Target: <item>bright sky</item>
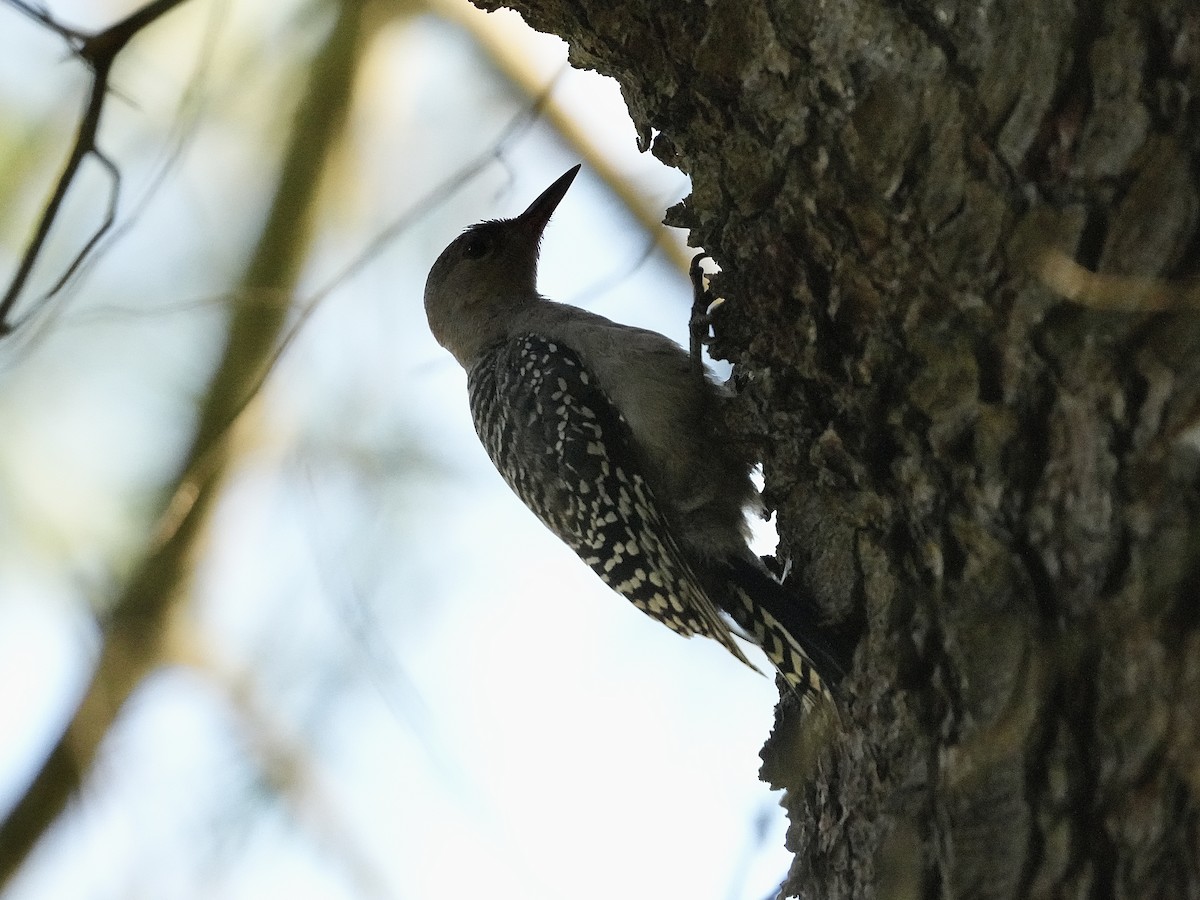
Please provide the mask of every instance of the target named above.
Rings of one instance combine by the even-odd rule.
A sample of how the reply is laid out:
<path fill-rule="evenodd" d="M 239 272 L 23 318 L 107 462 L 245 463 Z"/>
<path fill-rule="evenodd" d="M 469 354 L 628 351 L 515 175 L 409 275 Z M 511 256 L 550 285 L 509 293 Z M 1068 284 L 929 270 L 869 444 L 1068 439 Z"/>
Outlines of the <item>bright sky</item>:
<path fill-rule="evenodd" d="M 427 333 L 420 301 L 425 274 L 442 246 L 472 221 L 514 214 L 583 154 L 541 121 L 506 145 L 497 160 L 330 294 L 283 360 L 252 413 L 245 457 L 214 520 L 187 615 L 217 672 L 176 669 L 153 678 L 127 707 L 82 798 L 17 878 L 5 900 L 75 897 L 339 897 L 750 900 L 768 895 L 787 869 L 778 799 L 757 781 L 758 749 L 770 728 L 775 688 L 711 642 L 683 641 L 612 594 L 522 507 L 490 467 L 469 423 L 463 374 Z M 0 347 L 0 727 L 0 806 L 16 798 L 84 681 L 97 638 L 80 602 L 103 602 L 145 539 L 146 518 L 189 435 L 191 405 L 209 373 L 221 320 L 220 294 L 237 275 L 269 194 L 295 68 L 322 33 L 300 3 L 192 2 L 157 25 L 124 61 L 104 142 L 127 175 L 122 209 L 131 225 L 32 339 Z M 302 290 L 317 291 L 380 230 L 491 145 L 526 102 L 500 80 L 460 26 L 427 15 L 388 27 L 364 65 L 348 158 L 321 221 Z M 640 263 L 651 240 L 586 163 L 543 241 L 542 293 L 683 339 L 690 291 L 685 278 L 657 254 Z M 0 257 L 5 273 L 60 162 L 85 82 L 61 47 L 0 5 L 0 130 L 37 142 L 41 156 L 20 156 L 20 139 L 0 138 L 15 184 L 1 181 Z M 590 137 L 603 161 L 661 210 L 687 193 L 686 178 L 638 152 L 614 82 L 572 70 L 552 96 Z M 195 129 L 152 193 L 146 189 L 168 157 L 176 110 L 206 45 L 212 48 Z M 53 258 L 61 261 L 93 222 L 103 196 L 92 189 L 76 197 Z M 68 22 L 100 26 L 137 5 L 78 1 L 49 5 Z M 535 74 L 557 71 L 566 46 L 526 30 L 519 55 L 536 58 Z M 269 786 L 263 759 L 299 761 L 290 790 Z"/>

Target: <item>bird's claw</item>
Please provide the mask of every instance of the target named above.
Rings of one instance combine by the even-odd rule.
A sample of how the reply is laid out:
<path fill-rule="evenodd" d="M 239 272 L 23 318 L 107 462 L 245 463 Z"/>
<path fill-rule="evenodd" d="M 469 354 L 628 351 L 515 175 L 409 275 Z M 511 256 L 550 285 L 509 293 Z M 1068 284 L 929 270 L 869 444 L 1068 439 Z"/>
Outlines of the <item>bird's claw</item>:
<path fill-rule="evenodd" d="M 712 259 L 707 253 L 701 252 L 693 257 L 689 271 L 689 275 L 693 289 L 693 303 L 689 322 L 690 352 L 692 367 L 700 377 L 703 377 L 702 347 L 709 342 L 712 322 L 712 313 L 724 302 L 724 298 L 714 298 L 705 281 L 706 274 L 700 263 L 705 259 Z"/>

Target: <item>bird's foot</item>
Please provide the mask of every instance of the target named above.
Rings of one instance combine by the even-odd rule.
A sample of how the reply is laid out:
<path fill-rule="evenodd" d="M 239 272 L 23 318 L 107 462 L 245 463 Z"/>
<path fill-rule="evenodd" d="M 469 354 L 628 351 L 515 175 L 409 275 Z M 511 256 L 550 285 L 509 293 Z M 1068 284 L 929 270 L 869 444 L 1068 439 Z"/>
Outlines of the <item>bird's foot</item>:
<path fill-rule="evenodd" d="M 726 301 L 722 298 L 715 298 L 706 283 L 706 274 L 700 263 L 705 259 L 712 259 L 707 253 L 701 252 L 694 256 L 691 263 L 689 274 L 693 289 L 693 303 L 689 322 L 690 354 L 693 368 L 699 376 L 703 377 L 702 347 L 709 342 L 713 311 Z"/>

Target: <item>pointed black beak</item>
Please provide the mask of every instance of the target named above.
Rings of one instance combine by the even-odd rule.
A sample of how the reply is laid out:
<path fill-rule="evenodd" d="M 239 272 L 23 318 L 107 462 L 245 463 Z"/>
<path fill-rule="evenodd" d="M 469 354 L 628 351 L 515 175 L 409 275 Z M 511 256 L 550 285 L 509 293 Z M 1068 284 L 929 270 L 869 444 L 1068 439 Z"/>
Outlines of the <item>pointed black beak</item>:
<path fill-rule="evenodd" d="M 522 213 L 514 220 L 532 237 L 539 238 L 554 211 L 564 196 L 582 166 L 576 165 L 567 171 L 552 184 Z"/>

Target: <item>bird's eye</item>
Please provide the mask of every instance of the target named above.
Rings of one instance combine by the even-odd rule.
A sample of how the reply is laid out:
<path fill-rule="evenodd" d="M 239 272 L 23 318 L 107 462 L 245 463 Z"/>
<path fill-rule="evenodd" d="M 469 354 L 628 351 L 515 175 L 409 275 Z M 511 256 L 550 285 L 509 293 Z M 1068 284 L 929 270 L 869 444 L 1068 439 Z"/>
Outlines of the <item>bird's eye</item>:
<path fill-rule="evenodd" d="M 475 234 L 468 239 L 463 248 L 463 257 L 470 259 L 477 259 L 481 258 L 489 253 L 493 247 L 493 243 L 489 236 L 479 234 Z"/>

